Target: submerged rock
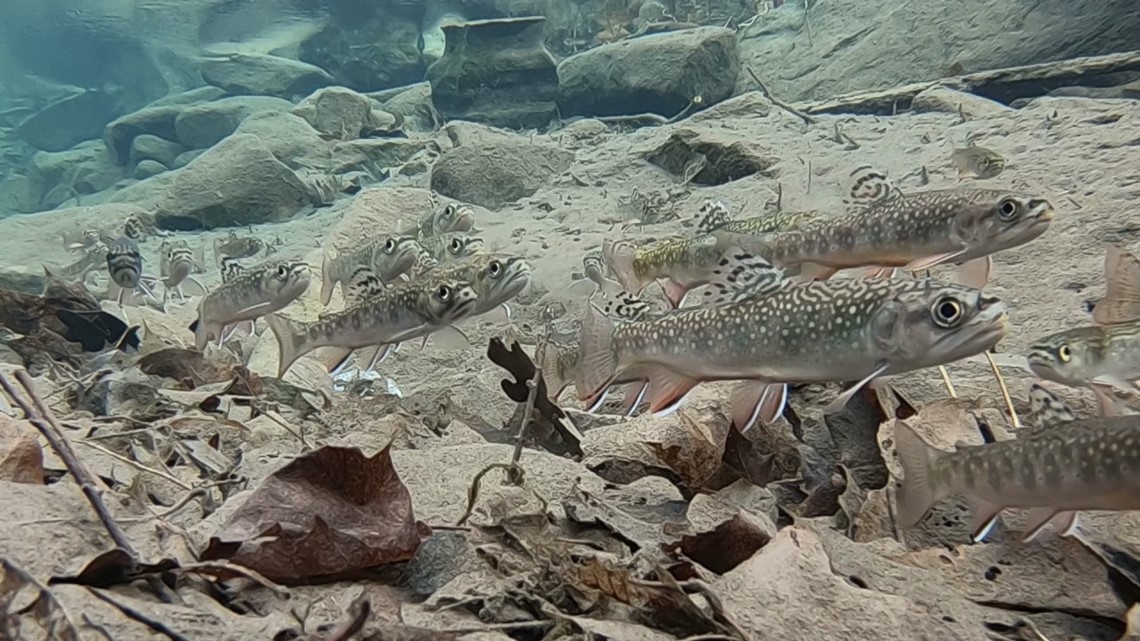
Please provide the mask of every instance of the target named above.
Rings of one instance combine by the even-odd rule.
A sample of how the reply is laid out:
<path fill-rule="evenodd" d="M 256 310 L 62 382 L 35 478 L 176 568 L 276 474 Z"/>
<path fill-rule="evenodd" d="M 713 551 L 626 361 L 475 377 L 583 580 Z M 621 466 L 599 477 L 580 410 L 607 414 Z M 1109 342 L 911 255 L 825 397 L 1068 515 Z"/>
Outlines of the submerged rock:
<path fill-rule="evenodd" d="M 427 70 L 432 89 L 431 101 L 443 117 L 462 119 L 513 128 L 542 128 L 557 117 L 558 77 L 555 60 L 542 41 L 546 20 L 542 15 L 529 17 L 476 21 L 442 26 L 447 42 L 444 55 Z"/>
<path fill-rule="evenodd" d="M 167 167 L 172 166 L 176 158 L 186 150 L 178 143 L 150 134 L 143 134 L 136 137 L 132 143 L 130 154 L 130 161 L 136 163 L 147 159 L 156 161 Z"/>
<path fill-rule="evenodd" d="M 292 110 L 293 114 L 302 118 L 314 129 L 328 138 L 340 140 L 352 140 L 371 127 L 371 114 L 374 102 L 367 97 L 344 87 L 329 87 L 317 91 L 303 100 Z"/>
<path fill-rule="evenodd" d="M 179 113 L 175 122 L 176 140 L 190 149 L 203 149 L 211 146 L 233 133 L 244 119 L 259 111 L 289 111 L 293 104 L 283 99 L 265 96 L 236 96 L 189 107 Z"/>
<path fill-rule="evenodd" d="M 275 158 L 269 147 L 256 136 L 247 134 L 234 134 L 200 155 L 187 165 L 122 190 L 114 197 L 117 201 L 134 203 L 156 212 L 156 224 L 162 229 L 181 230 L 240 226 L 287 220 L 309 202 L 307 186 L 288 167 Z"/>
<path fill-rule="evenodd" d="M 714 104 L 732 95 L 740 68 L 735 35 L 732 30 L 718 27 L 701 27 L 680 31 L 642 36 L 607 45 L 567 58 L 558 67 L 561 115 L 604 116 L 653 113 L 671 118 L 687 107 L 696 96 L 700 96 L 706 105 Z"/>
<path fill-rule="evenodd" d="M 574 158 L 573 153 L 551 145 L 530 142 L 527 138 L 518 137 L 457 147 L 444 153 L 431 169 L 431 188 L 446 196 L 494 209 L 504 204 L 532 195 L 555 176 L 569 168 Z"/>
<path fill-rule="evenodd" d="M 149 134 L 168 140 L 173 140 L 177 138 L 175 122 L 185 107 L 175 105 L 165 105 L 161 106 L 149 106 L 115 119 L 104 127 L 102 137 L 115 162 L 120 165 L 128 163 L 132 143 L 135 137 L 144 134 Z"/>
<path fill-rule="evenodd" d="M 295 169 L 301 166 L 315 167 L 322 166 L 328 162 L 328 150 L 331 143 L 326 140 L 303 119 L 291 113 L 273 110 L 254 113 L 244 120 L 236 129 L 235 134 L 252 134 L 260 138 L 262 142 L 281 162 Z"/>
<path fill-rule="evenodd" d="M 297 95 L 305 95 L 317 89 L 334 83 L 332 76 L 318 66 L 296 60 L 265 54 L 229 54 L 226 59 L 206 61 L 202 67 L 202 76 L 205 81 L 232 94 L 273 96 L 287 98 Z"/>

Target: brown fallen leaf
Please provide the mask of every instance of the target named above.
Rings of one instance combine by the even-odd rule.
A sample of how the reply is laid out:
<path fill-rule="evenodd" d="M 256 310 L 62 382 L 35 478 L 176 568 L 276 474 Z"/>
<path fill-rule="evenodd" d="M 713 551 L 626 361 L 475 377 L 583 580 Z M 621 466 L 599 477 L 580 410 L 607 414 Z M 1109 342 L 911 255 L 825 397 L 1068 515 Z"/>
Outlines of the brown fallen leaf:
<path fill-rule="evenodd" d="M 0 415 L 0 481 L 7 481 L 42 485 L 44 476 L 43 463 L 43 453 L 37 439 L 37 432 L 29 423 Z"/>
<path fill-rule="evenodd" d="M 369 459 L 357 448 L 326 446 L 298 457 L 269 476 L 209 541 L 201 560 L 226 559 L 257 571 L 269 578 L 286 584 L 336 578 L 376 567 L 410 560 L 428 529 L 415 520 L 409 492 L 393 467 L 389 446 Z"/>
<path fill-rule="evenodd" d="M 50 590 L 9 559 L 0 559 L 0 625 L 0 633 L 7 633 L 9 629 L 21 630 L 27 635 L 19 638 L 38 638 L 39 634 L 34 634 L 29 623 L 33 622 L 43 631 L 44 638 L 57 639 L 61 641 L 81 641 L 82 637 L 61 604 Z"/>
<path fill-rule="evenodd" d="M 235 379 L 238 375 L 237 369 L 245 370 L 231 353 L 221 350 L 211 350 L 209 355 L 190 349 L 171 347 L 145 355 L 135 363 L 144 373 L 176 380 L 187 390 L 192 390 L 201 386 Z"/>

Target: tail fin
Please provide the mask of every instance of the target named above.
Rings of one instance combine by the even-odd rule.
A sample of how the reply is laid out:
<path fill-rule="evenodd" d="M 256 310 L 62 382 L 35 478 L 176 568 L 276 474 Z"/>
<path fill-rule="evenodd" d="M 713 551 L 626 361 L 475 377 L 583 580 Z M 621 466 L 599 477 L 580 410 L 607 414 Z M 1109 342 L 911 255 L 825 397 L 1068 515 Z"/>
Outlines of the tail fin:
<path fill-rule="evenodd" d="M 580 357 L 575 377 L 575 385 L 579 399 L 588 407 L 593 406 L 597 400 L 608 388 L 616 376 L 617 368 L 617 356 L 613 347 L 614 320 L 606 315 L 592 303 L 588 304 L 586 316 L 582 323 L 579 343 Z"/>
<path fill-rule="evenodd" d="M 719 201 L 706 200 L 701 206 L 697 218 L 697 229 L 699 234 L 709 234 L 727 225 L 731 220 L 730 214 L 723 202 Z"/>
<path fill-rule="evenodd" d="M 909 529 L 922 520 L 939 497 L 931 478 L 932 464 L 939 453 L 922 440 L 913 429 L 900 420 L 896 420 L 894 424 L 895 445 L 904 474 L 901 488 L 898 493 L 897 508 L 899 523 L 903 529 Z"/>
<path fill-rule="evenodd" d="M 862 208 L 897 197 L 900 193 L 898 188 L 885 172 L 873 166 L 864 165 L 857 168 L 850 173 L 850 182 L 847 195 L 843 199 L 844 204 L 849 208 Z"/>
<path fill-rule="evenodd" d="M 634 261 L 636 257 L 636 248 L 631 242 L 623 240 L 619 241 L 611 241 L 607 239 L 603 245 L 603 254 L 605 261 L 625 290 L 633 294 L 638 294 L 647 283 L 637 276 L 634 267 Z"/>
<path fill-rule="evenodd" d="M 1106 287 L 1106 296 L 1097 303 L 1093 310 L 1093 320 L 1099 324 L 1106 325 L 1132 321 L 1140 318 L 1140 261 L 1132 254 L 1117 246 L 1109 245 L 1106 251 L 1105 267 Z"/>
<path fill-rule="evenodd" d="M 322 267 L 321 269 L 322 283 L 320 295 L 322 306 L 327 306 L 331 300 L 332 294 L 338 280 L 334 278 L 334 271 L 336 271 L 335 257 L 330 257 L 330 250 L 326 250 L 323 254 Z"/>
<path fill-rule="evenodd" d="M 303 324 L 297 322 L 276 314 L 269 314 L 265 318 L 279 345 L 279 355 L 278 378 L 282 378 L 294 362 L 303 355 L 316 348 L 316 345 L 306 345 L 307 332 Z"/>

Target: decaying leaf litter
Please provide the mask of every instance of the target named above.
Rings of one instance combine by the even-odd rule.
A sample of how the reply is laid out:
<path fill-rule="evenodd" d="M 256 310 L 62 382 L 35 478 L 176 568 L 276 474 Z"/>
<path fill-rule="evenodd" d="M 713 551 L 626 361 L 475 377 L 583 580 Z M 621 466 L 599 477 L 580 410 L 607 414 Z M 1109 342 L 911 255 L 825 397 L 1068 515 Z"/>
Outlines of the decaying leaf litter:
<path fill-rule="evenodd" d="M 1132 631 L 1130 605 L 1139 588 L 1127 514 L 1095 514 L 1076 536 L 1021 543 L 1023 511 L 1007 510 L 985 544 L 971 546 L 969 517 L 962 502 L 944 500 L 914 529 L 903 533 L 898 523 L 893 423 L 904 421 L 942 451 L 1020 434 L 991 392 L 980 400 L 960 384 L 956 400 L 941 392 L 912 394 L 905 377 L 864 387 L 839 414 L 821 414 L 835 387 L 813 384 L 797 390 L 780 420 L 742 433 L 731 425 L 725 384 L 703 385 L 669 417 L 587 414 L 550 402 L 534 364 L 510 339 L 465 351 L 479 396 L 422 388 L 405 397 L 357 388 L 338 398 L 323 371 L 292 372 L 282 380 L 257 375 L 227 350 L 195 351 L 172 335 L 167 346 L 138 357 L 117 353 L 71 371 L 5 372 L 6 397 L 14 407 L 3 424 L 7 527 L 3 537 L 2 623 L 14 638 L 170 638 L 443 639 L 456 638 L 737 639 L 862 633 L 879 638 L 977 638 L 1116 639 Z M 535 311 L 520 305 L 522 333 L 541 351 L 549 333 Z"/>

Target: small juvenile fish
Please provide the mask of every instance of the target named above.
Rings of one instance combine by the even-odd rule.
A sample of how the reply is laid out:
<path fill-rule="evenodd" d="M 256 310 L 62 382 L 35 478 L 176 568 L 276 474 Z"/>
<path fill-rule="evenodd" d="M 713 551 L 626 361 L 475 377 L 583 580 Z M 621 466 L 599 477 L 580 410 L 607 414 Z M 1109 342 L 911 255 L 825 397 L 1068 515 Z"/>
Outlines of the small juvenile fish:
<path fill-rule="evenodd" d="M 1005 165 L 1005 159 L 995 151 L 980 146 L 968 145 L 967 147 L 954 149 L 952 153 L 952 161 L 957 171 L 959 180 L 969 176 L 973 176 L 980 179 L 987 179 L 995 177 L 1003 172 Z"/>
<path fill-rule="evenodd" d="M 266 248 L 265 242 L 255 236 L 244 236 L 240 237 L 232 230 L 226 239 L 215 239 L 213 243 L 216 261 L 221 264 L 224 257 L 240 259 L 254 256 Z"/>
<path fill-rule="evenodd" d="M 185 301 L 185 296 L 182 290 L 182 284 L 189 279 L 205 292 L 204 287 L 191 276 L 195 268 L 196 263 L 194 255 L 188 243 L 184 240 L 173 242 L 164 242 L 160 250 L 160 273 L 167 293 L 171 290 L 176 291 L 181 299 Z"/>
<path fill-rule="evenodd" d="M 252 322 L 261 317 L 282 309 L 302 295 L 311 283 L 311 272 L 307 263 L 296 261 L 274 261 L 258 266 L 241 270 L 230 279 L 202 298 L 198 307 L 198 318 L 194 326 L 196 347 L 201 352 L 214 336 L 222 342 L 226 327 L 247 321 Z"/>
<path fill-rule="evenodd" d="M 126 218 L 124 229 L 124 235 L 128 238 L 137 242 L 143 242 L 150 233 L 156 231 L 156 227 L 152 221 L 147 220 L 140 216 L 135 214 L 131 214 Z"/>
<path fill-rule="evenodd" d="M 1080 327 L 1051 334 L 1032 343 L 1029 348 L 1028 361 L 1031 372 L 1044 379 L 1071 386 L 1084 386 L 1094 390 L 1102 415 L 1117 415 L 1121 409 L 1100 385 L 1107 385 L 1131 392 L 1140 391 L 1140 307 L 1140 264 L 1133 255 L 1111 246 L 1106 254 L 1107 295 L 1094 307 L 1094 319 L 1103 324 Z"/>
<path fill-rule="evenodd" d="M 663 288 L 667 298 L 673 307 L 679 307 L 688 291 L 710 282 L 711 272 L 719 263 L 727 247 L 712 235 L 704 235 L 691 239 L 670 239 L 657 242 L 647 247 L 638 247 L 631 241 L 606 239 L 603 243 L 602 253 L 604 261 L 613 272 L 625 290 L 635 295 L 639 294 L 647 285 L 659 279 L 666 279 Z"/>
<path fill-rule="evenodd" d="M 312 323 L 302 323 L 273 314 L 266 318 L 279 343 L 279 361 L 278 378 L 282 377 L 296 360 L 317 348 L 333 346 L 346 350 L 346 355 L 355 349 L 377 344 L 385 344 L 407 340 L 431 333 L 467 316 L 474 310 L 478 297 L 472 285 L 460 280 L 434 283 L 428 288 L 423 282 L 399 282 L 360 300 L 354 305 L 342 311 L 329 314 Z"/>
<path fill-rule="evenodd" d="M 1027 437 L 962 448 L 953 453 L 932 448 L 902 421 L 895 421 L 895 443 L 904 476 L 897 500 L 900 527 L 908 530 L 921 521 L 937 501 L 952 495 L 965 494 L 972 509 L 971 525 L 975 542 L 983 540 L 1004 508 L 1031 508 L 1023 540 L 1030 541 L 1051 522 L 1066 533 L 1074 527 L 1078 510 L 1140 510 L 1140 416 L 1076 420 Z"/>
<path fill-rule="evenodd" d="M 960 188 L 903 193 L 880 171 L 863 166 L 852 173 L 854 179 L 847 200 L 847 213 L 801 223 L 797 228 L 768 234 L 716 233 L 720 240 L 743 248 L 780 267 L 800 266 L 804 274 L 826 278 L 839 269 L 866 267 L 903 268 L 913 272 L 944 264 L 961 264 L 962 282 L 979 288 L 988 282 L 993 253 L 1028 243 L 1045 232 L 1054 216 L 1053 206 L 1045 198 L 999 190 Z"/>
<path fill-rule="evenodd" d="M 410 270 L 420 247 L 413 237 L 407 236 L 380 235 L 368 239 L 351 250 L 342 254 L 330 256 L 330 252 L 325 252 L 322 268 L 322 284 L 320 294 L 322 305 L 328 306 L 337 284 L 342 285 L 342 292 L 346 290 L 351 278 L 359 267 L 369 267 L 382 282 L 387 282 Z"/>
<path fill-rule="evenodd" d="M 428 213 L 415 225 L 401 232 L 401 235 L 413 236 L 418 239 L 422 239 L 450 232 L 470 232 L 474 225 L 475 213 L 473 208 L 464 204 L 449 203 L 437 211 Z"/>
<path fill-rule="evenodd" d="M 438 263 L 446 263 L 473 255 L 483 250 L 484 240 L 480 237 L 468 236 L 464 233 L 451 232 L 423 239 L 420 244 Z"/>
<path fill-rule="evenodd" d="M 126 236 L 121 236 L 111 246 L 106 256 L 107 268 L 112 281 L 120 288 L 117 299 L 121 306 L 124 294 L 142 288 L 148 295 L 152 294 L 144 283 L 142 274 L 143 262 L 137 243 Z"/>
<path fill-rule="evenodd" d="M 44 271 L 55 277 L 61 277 L 66 279 L 82 281 L 91 270 L 106 264 L 110 248 L 101 241 L 97 240 L 92 245 L 82 247 L 83 255 L 72 263 L 59 268 L 48 268 L 45 264 Z"/>
<path fill-rule="evenodd" d="M 793 282 L 760 258 L 730 251 L 715 275 L 713 290 L 720 290 L 707 305 L 658 314 L 641 321 L 623 322 L 605 314 L 592 302 L 580 331 L 581 361 L 575 383 L 580 401 L 593 408 L 599 405 L 610 385 L 648 380 L 646 391 L 651 413 L 674 409 L 700 381 L 744 380 L 732 393 L 732 422 L 744 431 L 758 418 L 767 423 L 782 413 L 789 383 L 859 380 L 827 408 L 837 412 L 860 388 L 876 377 L 941 365 L 991 349 L 1005 334 L 1008 322 L 1004 303 L 976 289 L 924 279 L 851 279 Z"/>
<path fill-rule="evenodd" d="M 585 278 L 577 280 L 571 285 L 572 289 L 579 288 L 581 284 L 593 282 L 596 286 L 594 291 L 617 292 L 622 290 L 621 285 L 608 277 L 609 270 L 605 263 L 601 250 L 593 250 L 583 255 L 583 271 Z"/>
<path fill-rule="evenodd" d="M 576 369 L 579 362 L 579 348 L 576 340 L 557 340 L 552 338 L 548 340 L 545 350 L 541 353 L 536 353 L 535 363 L 542 368 L 542 376 L 547 386 L 547 395 L 552 402 L 556 402 L 567 387 L 573 383 Z"/>

